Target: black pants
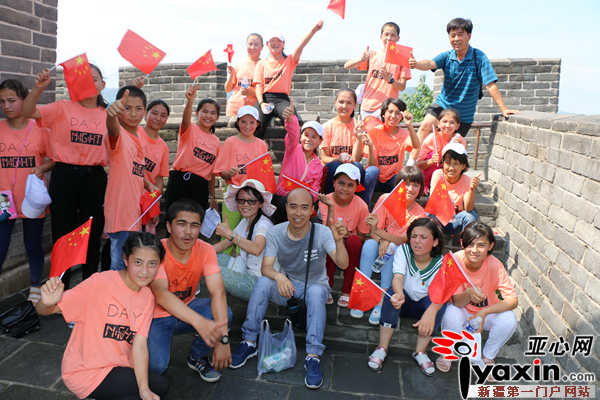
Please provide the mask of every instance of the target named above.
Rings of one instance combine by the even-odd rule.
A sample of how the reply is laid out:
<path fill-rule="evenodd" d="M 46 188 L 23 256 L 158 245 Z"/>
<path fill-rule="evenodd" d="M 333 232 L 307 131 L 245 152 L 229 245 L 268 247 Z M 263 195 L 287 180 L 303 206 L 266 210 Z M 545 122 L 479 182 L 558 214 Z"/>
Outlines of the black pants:
<path fill-rule="evenodd" d="M 275 107 L 272 112 L 268 114 L 264 114 L 258 102 L 255 105 L 259 112 L 259 116 L 261 124 L 260 129 L 255 132 L 255 136 L 261 139 L 264 138 L 267 126 L 273 117 L 275 116 L 283 120 L 283 112 L 290 104 L 290 99 L 288 95 L 284 93 L 263 93 L 263 101 L 267 103 L 273 103 Z M 295 106 L 294 109 L 294 113 L 298 118 L 298 115 Z"/>
<path fill-rule="evenodd" d="M 171 170 L 169 174 L 169 179 L 165 193 L 167 210 L 175 201 L 182 199 L 190 199 L 199 203 L 204 210 L 208 209 L 209 186 L 209 182 L 204 178 L 192 173 L 179 171 L 175 170 Z"/>
<path fill-rule="evenodd" d="M 82 269 L 82 279 L 86 279 L 98 270 L 100 254 L 100 240 L 104 227 L 104 204 L 107 181 L 107 174 L 102 166 L 84 166 L 74 165 L 57 162 L 52 172 L 49 188 L 49 194 L 52 199 L 50 206 L 53 243 L 87 221 L 91 216 L 93 219 L 87 253 L 87 260 Z M 70 287 L 70 270 L 67 270 L 62 280 L 65 284 L 65 290 Z"/>
<path fill-rule="evenodd" d="M 131 400 L 139 400 L 140 398 L 138 385 L 133 368 L 121 367 L 114 367 L 102 382 L 88 397 L 98 400 L 108 399 Z M 166 379 L 159 375 L 149 372 L 148 381 L 149 387 L 152 392 L 156 394 L 162 399 L 167 395 L 169 388 Z"/>

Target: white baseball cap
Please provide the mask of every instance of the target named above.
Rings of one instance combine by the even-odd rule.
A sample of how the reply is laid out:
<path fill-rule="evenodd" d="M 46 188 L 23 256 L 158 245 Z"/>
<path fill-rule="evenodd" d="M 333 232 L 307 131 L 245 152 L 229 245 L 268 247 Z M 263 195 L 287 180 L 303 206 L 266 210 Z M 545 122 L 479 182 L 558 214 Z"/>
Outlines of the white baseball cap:
<path fill-rule="evenodd" d="M 251 115 L 257 120 L 259 120 L 259 113 L 257 109 L 253 106 L 246 105 L 239 108 L 237 115 L 237 119 L 241 118 L 245 115 Z"/>
<path fill-rule="evenodd" d="M 442 151 L 442 159 L 443 159 L 447 151 L 451 150 L 459 154 L 467 155 L 467 152 L 465 148 L 461 143 L 455 142 L 451 142 L 445 146 Z"/>
<path fill-rule="evenodd" d="M 343 173 L 347 175 L 350 179 L 355 180 L 356 180 L 360 183 L 361 179 L 361 175 L 359 170 L 356 166 L 351 163 L 344 163 L 336 168 L 334 176 L 340 174 L 338 173 Z"/>
<path fill-rule="evenodd" d="M 32 219 L 38 218 L 52 201 L 49 195 L 43 180 L 39 179 L 35 174 L 30 174 L 27 179 L 25 195 L 21 208 L 24 215 L 29 218 Z"/>
<path fill-rule="evenodd" d="M 285 42 L 285 40 L 283 35 L 281 32 L 277 32 L 275 31 L 268 34 L 271 36 L 266 36 L 266 41 L 268 41 L 273 38 L 277 38 L 284 42 Z"/>
<path fill-rule="evenodd" d="M 319 123 L 315 121 L 309 121 L 305 123 L 304 123 L 302 127 L 301 132 L 302 132 L 307 128 L 313 128 L 322 139 L 324 134 L 324 129 L 322 125 Z"/>

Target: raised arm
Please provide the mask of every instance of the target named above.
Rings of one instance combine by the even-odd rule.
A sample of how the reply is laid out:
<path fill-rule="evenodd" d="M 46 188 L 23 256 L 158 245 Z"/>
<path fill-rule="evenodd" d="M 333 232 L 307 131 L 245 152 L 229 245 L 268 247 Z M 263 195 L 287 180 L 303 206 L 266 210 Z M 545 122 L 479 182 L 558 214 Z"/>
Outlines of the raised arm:
<path fill-rule="evenodd" d="M 184 132 L 190 127 L 193 110 L 193 104 L 196 97 L 196 93 L 199 86 L 190 85 L 186 90 L 185 94 L 187 101 L 183 114 L 180 129 L 181 127 L 181 132 Z"/>
<path fill-rule="evenodd" d="M 224 85 L 224 88 L 226 92 L 231 92 L 234 88 L 236 84 L 235 69 L 233 66 L 229 65 L 227 67 L 228 74 L 229 74 L 226 81 Z"/>
<path fill-rule="evenodd" d="M 44 90 L 50 83 L 51 79 L 49 69 L 45 69 L 41 72 L 35 76 L 35 84 L 31 91 L 25 99 L 22 104 L 21 111 L 22 116 L 29 118 L 40 119 L 41 115 L 37 107 L 37 103 L 40 96 Z"/>
<path fill-rule="evenodd" d="M 322 29 L 323 25 L 323 20 L 319 20 L 315 25 L 302 39 L 298 45 L 294 50 L 292 54 L 293 57 L 296 62 L 299 61 L 304 48 L 309 42 L 311 40 L 315 33 Z"/>
<path fill-rule="evenodd" d="M 411 146 L 414 148 L 412 149 L 416 149 L 420 148 L 420 143 L 419 139 L 415 130 L 414 131 L 413 122 L 414 116 L 407 110 L 402 112 L 404 118 L 404 122 L 408 131 L 409 131 L 411 142 Z"/>
<path fill-rule="evenodd" d="M 437 67 L 436 63 L 432 60 L 423 60 L 417 61 L 414 57 L 412 51 L 410 51 L 409 65 L 411 69 L 416 69 L 424 71 L 437 69 Z"/>
<path fill-rule="evenodd" d="M 362 56 L 347 61 L 344 66 L 344 68 L 349 70 L 354 68 L 361 64 L 361 63 L 366 61 L 368 63 L 370 55 L 369 46 L 367 46 L 367 49 L 360 55 Z"/>
<path fill-rule="evenodd" d="M 107 130 L 109 134 L 109 144 L 111 149 L 114 150 L 116 146 L 117 141 L 120 134 L 120 126 L 118 117 L 125 111 L 125 104 L 128 98 L 129 90 L 127 89 L 124 93 L 122 98 L 114 102 L 108 107 L 107 112 L 107 118 L 106 122 Z"/>

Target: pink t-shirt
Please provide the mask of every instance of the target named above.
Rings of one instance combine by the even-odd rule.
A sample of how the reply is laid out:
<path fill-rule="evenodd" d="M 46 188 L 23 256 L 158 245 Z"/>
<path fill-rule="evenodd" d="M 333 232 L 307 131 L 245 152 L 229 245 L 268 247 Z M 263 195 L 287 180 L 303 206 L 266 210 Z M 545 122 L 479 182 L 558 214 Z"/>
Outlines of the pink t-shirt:
<path fill-rule="evenodd" d="M 284 93 L 289 95 L 292 82 L 292 75 L 298 63 L 291 54 L 286 57 L 279 60 L 274 60 L 264 59 L 259 61 L 256 66 L 254 77 L 254 84 L 263 84 L 263 93 L 271 92 L 272 93 Z"/>
<path fill-rule="evenodd" d="M 211 133 L 206 133 L 196 124 L 190 124 L 189 128 L 182 132 L 180 128 L 177 154 L 171 169 L 183 172 L 189 172 L 202 177 L 208 181 L 211 180 L 216 160 L 220 150 L 220 141 L 218 137 Z"/>
<path fill-rule="evenodd" d="M 159 135 L 156 140 L 148 136 L 144 129 L 144 132 L 148 146 L 144 148 L 145 157 L 145 177 L 150 183 L 154 184 L 158 176 L 163 177 L 168 177 L 169 173 L 169 151 L 168 147 L 164 141 Z M 138 128 L 138 134 L 140 131 Z"/>
<path fill-rule="evenodd" d="M 404 154 L 405 151 L 412 151 L 412 143 L 408 129 L 399 128 L 397 133 L 392 137 L 389 132 L 381 127 L 370 130 L 369 135 L 373 142 L 373 147 L 380 171 L 379 179 L 381 183 L 385 183 L 400 171 L 403 166 Z M 368 168 L 375 168 L 373 166 Z"/>
<path fill-rule="evenodd" d="M 235 75 L 232 79 L 234 86 L 232 93 L 227 102 L 226 111 L 226 115 L 231 116 L 236 116 L 240 107 L 247 105 L 254 106 L 257 100 L 256 96 L 247 96 L 244 98 L 241 93 L 242 89 L 242 84 L 244 77 L 247 79 L 248 87 L 253 87 L 255 69 L 257 64 L 247 58 L 244 58 L 237 61 L 235 67 Z"/>
<path fill-rule="evenodd" d="M 75 165 L 108 166 L 108 157 L 103 142 L 108 140 L 107 135 L 106 121 L 107 115 L 105 109 L 100 107 L 89 109 L 82 106 L 78 103 L 74 103 L 69 100 L 61 100 L 50 104 L 37 107 L 42 117 L 36 121 L 39 127 L 46 127 L 50 129 L 51 133 L 53 153 L 51 159 L 55 161 Z"/>
<path fill-rule="evenodd" d="M 23 130 L 17 131 L 11 129 L 6 120 L 1 120 L 0 125 L 0 190 L 12 190 L 16 209 L 19 218 L 27 218 L 21 211 L 23 200 L 25 196 L 26 182 L 32 168 L 44 165 L 46 157 L 52 157 L 52 152 L 50 134 L 49 129 L 38 127 L 33 120 L 28 120 L 28 124 Z M 15 166 L 20 152 L 20 159 L 14 188 L 12 184 L 15 177 Z M 45 210 L 38 218 L 44 217 L 46 213 Z M 27 133 L 31 126 L 31 130 Z"/>
<path fill-rule="evenodd" d="M 468 271 L 465 266 L 464 257 L 464 250 L 454 253 L 454 256 L 475 287 L 480 287 L 486 298 L 482 303 L 476 304 L 470 303 L 465 307 L 470 314 L 475 314 L 485 308 L 501 302 L 496 290 L 498 289 L 503 299 L 516 298 L 517 294 L 503 264 L 495 257 L 491 255 L 485 258 L 482 265 L 478 271 L 473 273 Z M 467 288 L 472 286 L 468 283 L 464 283 L 455 291 L 455 295 L 464 292 Z"/>
<path fill-rule="evenodd" d="M 381 77 L 380 71 L 384 65 L 389 73 L 390 72 L 396 81 L 402 78 L 411 79 L 411 74 L 410 69 L 393 64 L 383 62 L 384 60 L 385 50 L 381 49 L 371 53 L 368 64 L 368 68 L 361 108 L 363 110 L 371 112 L 378 110 L 386 99 L 391 98 L 398 98 L 399 91 Z"/>
<path fill-rule="evenodd" d="M 140 292 L 133 291 L 125 284 L 117 271 L 107 271 L 101 273 L 97 273 L 63 294 L 62 299 L 58 304 L 65 320 L 75 324 L 65 351 L 61 367 L 62 377 L 66 386 L 81 399 L 85 398 L 96 389 L 114 367 L 126 367 L 133 368 L 132 347 L 133 340 L 136 335 L 148 336 L 155 304 L 154 296 L 148 287 L 142 287 Z"/>
<path fill-rule="evenodd" d="M 345 207 L 340 207 L 334 200 L 334 222 L 341 218 L 349 233 L 352 234 L 356 234 L 359 232 L 365 234 L 369 233 L 369 228 L 366 223 L 366 219 L 369 215 L 368 207 L 364 201 L 357 196 L 355 194 L 350 204 Z M 329 207 L 320 201 L 319 208 L 324 226 L 325 224 L 326 226 Z M 334 193 L 331 193 L 326 196 L 333 200 Z"/>
<path fill-rule="evenodd" d="M 241 185 L 248 177 L 246 172 L 246 168 L 241 168 L 250 162 L 256 159 L 262 155 L 268 152 L 266 143 L 261 139 L 255 137 L 253 143 L 245 143 L 235 136 L 231 136 L 225 140 L 217 158 L 214 167 L 213 174 L 218 175 L 223 171 L 228 170 L 232 167 L 236 167 L 240 168 L 237 175 L 225 182 L 228 184 Z"/>
<path fill-rule="evenodd" d="M 109 156 L 109 170 L 104 207 L 105 222 L 104 231 L 110 233 L 125 231 L 139 231 L 142 225 L 140 220 L 130 229 L 131 225 L 141 216 L 140 199 L 144 191 L 145 159 L 144 147 L 148 147 L 147 136 L 143 128 L 138 126 L 137 132 L 138 137 L 131 134 L 121 126 L 115 149 L 111 151 L 107 137 L 106 145 Z"/>
<path fill-rule="evenodd" d="M 378 227 L 384 231 L 387 227 L 387 232 L 396 236 L 400 236 L 406 232 L 409 225 L 415 220 L 419 218 L 426 217 L 427 215 L 422 207 L 415 201 L 411 209 L 406 211 L 406 224 L 403 226 L 399 226 L 390 212 L 385 206 L 379 207 L 382 202 L 390 195 L 388 194 L 384 194 L 379 197 L 374 209 L 377 209 L 376 215 L 378 219 Z"/>
<path fill-rule="evenodd" d="M 311 161 L 307 163 L 305 157 L 304 152 L 299 142 L 300 132 L 299 124 L 296 116 L 294 115 L 291 122 L 285 121 L 285 125 L 287 132 L 285 139 L 285 150 L 284 157 L 282 162 L 281 171 L 277 186 L 276 194 L 283 196 L 289 195 L 289 191 L 283 188 L 283 181 L 281 173 L 293 179 L 309 184 L 312 189 L 319 193 L 323 172 L 323 167 L 318 157 L 314 153 Z M 311 192 L 311 193 L 316 201 L 316 194 Z"/>
<path fill-rule="evenodd" d="M 449 195 L 453 202 L 456 210 L 460 212 L 464 210 L 464 198 L 466 194 L 470 191 L 471 178 L 464 174 L 463 174 L 458 182 L 453 184 L 448 183 L 443 173 L 443 169 L 437 169 L 433 174 L 431 179 L 431 183 L 430 187 L 435 188 L 439 181 L 442 180 L 446 183 Z"/>

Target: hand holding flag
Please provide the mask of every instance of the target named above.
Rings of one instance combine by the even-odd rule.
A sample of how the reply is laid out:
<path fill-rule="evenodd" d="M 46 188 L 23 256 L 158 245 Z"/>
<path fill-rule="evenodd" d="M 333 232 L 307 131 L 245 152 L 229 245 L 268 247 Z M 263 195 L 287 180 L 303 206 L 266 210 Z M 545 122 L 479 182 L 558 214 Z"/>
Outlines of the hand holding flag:
<path fill-rule="evenodd" d="M 156 47 L 131 30 L 127 30 L 118 48 L 118 50 L 122 57 L 145 74 L 150 74 L 165 56 L 167 54 Z"/>
<path fill-rule="evenodd" d="M 481 301 L 485 300 L 485 296 L 475 287 L 465 273 L 451 251 L 444 256 L 444 257 L 440 268 L 428 288 L 429 294 L 431 301 L 437 304 L 444 304 L 449 300 L 461 284 L 469 282 L 475 290 L 475 295 L 484 297 Z"/>
<path fill-rule="evenodd" d="M 358 269 L 355 272 L 355 273 L 348 304 L 348 309 L 355 309 L 363 311 L 368 311 L 377 305 L 381 299 L 382 292 L 391 298 L 391 296 L 383 289 L 375 283 Z"/>
<path fill-rule="evenodd" d="M 70 98 L 72 102 L 77 102 L 92 97 L 98 96 L 98 91 L 95 85 L 87 55 L 85 53 L 59 64 L 64 68 L 64 77 L 69 93 Z M 49 78 L 49 70 L 48 72 L 48 80 Z"/>
<path fill-rule="evenodd" d="M 51 254 L 51 266 L 50 277 L 60 277 L 66 270 L 75 265 L 86 263 L 88 245 L 92 223 L 92 218 L 89 218 L 84 224 L 57 240 L 53 247 Z"/>
<path fill-rule="evenodd" d="M 146 225 L 154 217 L 160 215 L 160 206 L 158 202 L 162 196 L 160 190 L 156 190 L 151 192 L 144 192 L 141 197 L 140 201 L 140 205 L 142 214 L 142 225 Z"/>

